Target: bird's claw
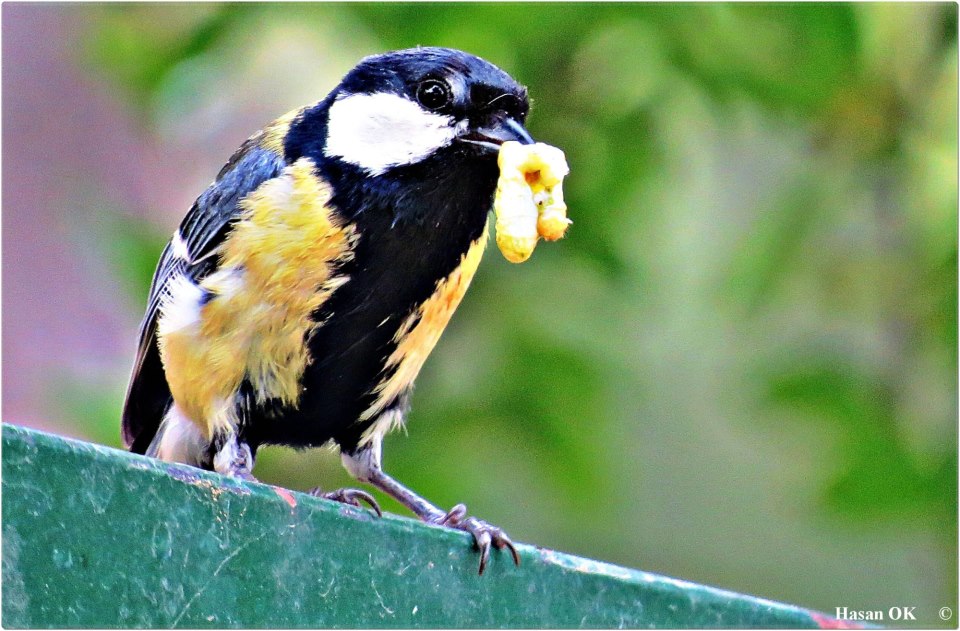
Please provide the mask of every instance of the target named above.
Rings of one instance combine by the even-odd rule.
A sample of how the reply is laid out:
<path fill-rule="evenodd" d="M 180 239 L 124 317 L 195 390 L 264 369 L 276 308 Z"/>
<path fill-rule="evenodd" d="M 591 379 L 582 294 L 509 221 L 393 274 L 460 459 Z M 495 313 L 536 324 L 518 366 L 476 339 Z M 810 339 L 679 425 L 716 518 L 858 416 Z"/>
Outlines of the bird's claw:
<path fill-rule="evenodd" d="M 480 554 L 479 574 L 482 575 L 488 563 L 491 547 L 499 549 L 508 548 L 516 566 L 520 565 L 519 555 L 512 541 L 502 529 L 474 517 L 466 517 L 467 511 L 465 504 L 457 504 L 441 518 L 434 521 L 434 523 L 470 533 L 473 537 Z"/>
<path fill-rule="evenodd" d="M 447 526 L 456 529 L 466 516 L 467 512 L 467 509 L 465 505 L 461 503 L 456 505 L 441 518 L 436 522 L 438 525 Z"/>
<path fill-rule="evenodd" d="M 380 517 L 382 517 L 382 511 L 378 503 L 372 495 L 360 489 L 347 488 L 343 488 L 328 492 L 324 492 L 318 487 L 310 490 L 308 493 L 313 496 L 335 501 L 359 508 L 362 508 L 361 501 L 370 506 L 376 513 Z"/>

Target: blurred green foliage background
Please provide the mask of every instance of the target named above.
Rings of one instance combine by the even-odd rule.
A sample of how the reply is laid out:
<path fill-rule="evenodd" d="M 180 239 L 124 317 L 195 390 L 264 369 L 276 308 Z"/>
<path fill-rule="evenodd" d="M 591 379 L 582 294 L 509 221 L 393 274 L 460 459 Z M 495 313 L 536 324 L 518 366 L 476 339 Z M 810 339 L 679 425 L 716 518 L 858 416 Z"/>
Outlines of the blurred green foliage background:
<path fill-rule="evenodd" d="M 511 266 L 491 247 L 467 298 L 419 379 L 407 432 L 388 437 L 385 446 L 386 469 L 444 507 L 460 501 L 523 541 L 826 610 L 916 606 L 921 626 L 943 625 L 936 610 L 957 604 L 957 4 L 206 4 L 14 5 L 4 4 L 4 418 L 118 446 L 118 416 L 148 285 L 161 247 L 191 203 L 244 138 L 284 111 L 321 98 L 362 55 L 421 44 L 458 47 L 492 60 L 528 85 L 534 104 L 529 126 L 535 137 L 565 149 L 572 169 L 566 187 L 573 227 L 565 241 L 542 245 L 528 264 Z M 255 473 L 264 480 L 297 489 L 350 483 L 333 451 L 301 453 L 265 448 Z M 46 348 L 49 335 L 87 319 L 90 325 Z M 35 181 L 52 197 L 34 205 Z M 49 262 L 46 276 L 28 264 L 39 257 Z"/>

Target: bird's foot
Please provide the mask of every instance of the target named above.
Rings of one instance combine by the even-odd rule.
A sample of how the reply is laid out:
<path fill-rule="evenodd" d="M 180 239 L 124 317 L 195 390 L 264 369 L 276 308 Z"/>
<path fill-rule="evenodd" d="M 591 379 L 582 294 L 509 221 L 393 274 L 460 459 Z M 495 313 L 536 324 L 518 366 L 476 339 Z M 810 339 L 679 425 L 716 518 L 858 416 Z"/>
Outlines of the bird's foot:
<path fill-rule="evenodd" d="M 258 482 L 252 473 L 254 462 L 254 458 L 251 448 L 245 443 L 238 442 L 235 438 L 226 441 L 214 454 L 212 460 L 213 469 L 218 473 L 250 482 Z"/>
<path fill-rule="evenodd" d="M 491 546 L 500 549 L 508 548 L 516 565 L 520 566 L 520 559 L 517 551 L 512 541 L 502 529 L 477 518 L 467 516 L 467 510 L 465 504 L 458 504 L 440 518 L 425 520 L 431 523 L 465 531 L 471 534 L 480 553 L 479 574 L 482 575 L 489 559 Z"/>
<path fill-rule="evenodd" d="M 360 489 L 348 488 L 343 488 L 332 491 L 325 492 L 318 487 L 309 491 L 308 494 L 313 496 L 335 501 L 359 508 L 362 508 L 361 501 L 365 503 L 376 512 L 379 517 L 382 517 L 382 511 L 378 503 L 372 495 Z"/>
<path fill-rule="evenodd" d="M 446 513 L 441 510 L 384 472 L 380 465 L 380 442 L 376 441 L 357 451 L 343 453 L 344 465 L 355 478 L 369 483 L 405 506 L 425 522 L 467 532 L 471 534 L 480 553 L 479 573 L 482 575 L 489 560 L 491 546 L 499 549 L 508 548 L 516 565 L 520 565 L 520 558 L 513 542 L 501 529 L 481 520 L 467 516 L 467 507 L 460 503 Z"/>

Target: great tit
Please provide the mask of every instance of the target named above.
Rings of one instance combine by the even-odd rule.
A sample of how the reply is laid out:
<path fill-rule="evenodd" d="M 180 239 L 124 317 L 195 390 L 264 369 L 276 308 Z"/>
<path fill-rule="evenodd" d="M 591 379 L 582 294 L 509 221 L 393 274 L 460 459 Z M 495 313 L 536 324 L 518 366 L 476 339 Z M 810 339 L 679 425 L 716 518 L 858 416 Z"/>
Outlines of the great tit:
<path fill-rule="evenodd" d="M 336 443 L 349 474 L 395 498 L 423 520 L 470 532 L 479 550 L 482 574 L 492 547 L 509 549 L 516 563 L 520 562 L 512 541 L 501 529 L 468 515 L 462 504 L 443 512 L 385 473 L 380 463 L 383 435 L 403 424 L 415 379 L 476 273 L 487 239 L 487 220 L 498 177 L 497 155 L 502 142 L 534 143 L 524 126 L 528 105 L 527 90 L 495 65 L 459 50 L 422 47 L 366 57 L 323 100 L 286 114 L 244 142 L 190 209 L 162 253 L 153 281 L 122 417 L 122 437 L 131 451 L 251 480 L 256 450 L 266 444 L 304 448 Z M 356 506 L 363 499 L 380 512 L 371 495 L 354 488 L 320 494 Z"/>

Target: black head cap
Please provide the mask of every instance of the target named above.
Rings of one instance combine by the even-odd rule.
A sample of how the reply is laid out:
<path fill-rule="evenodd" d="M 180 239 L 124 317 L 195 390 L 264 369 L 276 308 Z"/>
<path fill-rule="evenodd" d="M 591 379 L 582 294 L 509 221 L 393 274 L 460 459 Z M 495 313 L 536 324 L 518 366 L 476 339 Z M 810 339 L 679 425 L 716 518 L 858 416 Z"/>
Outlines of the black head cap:
<path fill-rule="evenodd" d="M 501 110 L 519 123 L 524 123 L 529 107 L 526 88 L 517 83 L 511 76 L 490 62 L 460 50 L 435 47 L 419 47 L 366 57 L 346 75 L 337 90 L 340 94 L 391 92 L 422 104 L 434 111 L 452 115 L 459 119 L 466 117 L 472 119 Z M 439 91 L 429 89 L 434 81 L 445 85 L 438 85 L 439 90 L 450 89 L 445 101 Z"/>

